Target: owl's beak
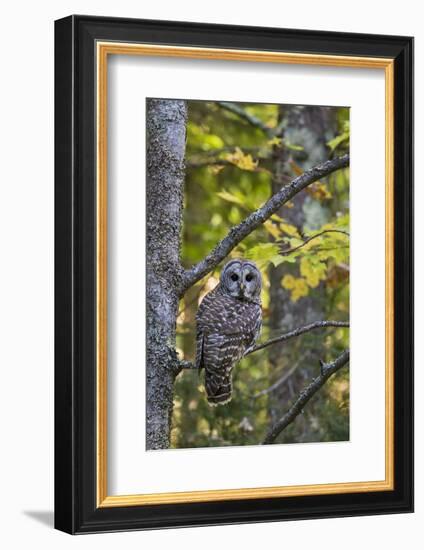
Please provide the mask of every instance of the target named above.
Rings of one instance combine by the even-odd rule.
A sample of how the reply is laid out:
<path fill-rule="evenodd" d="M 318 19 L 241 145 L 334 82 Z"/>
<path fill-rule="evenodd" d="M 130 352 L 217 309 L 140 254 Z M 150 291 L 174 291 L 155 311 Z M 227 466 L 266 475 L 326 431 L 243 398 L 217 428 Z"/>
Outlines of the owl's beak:
<path fill-rule="evenodd" d="M 243 292 L 244 288 L 244 283 L 241 283 L 240 286 L 240 288 Z"/>

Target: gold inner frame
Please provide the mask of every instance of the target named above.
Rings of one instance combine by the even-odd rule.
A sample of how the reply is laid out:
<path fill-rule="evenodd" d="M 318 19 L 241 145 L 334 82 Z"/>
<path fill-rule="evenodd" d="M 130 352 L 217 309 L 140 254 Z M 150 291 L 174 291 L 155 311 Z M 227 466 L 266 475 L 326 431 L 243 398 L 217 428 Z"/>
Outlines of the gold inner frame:
<path fill-rule="evenodd" d="M 326 55 L 174 46 L 98 41 L 96 45 L 97 63 L 97 246 L 97 419 L 97 507 L 110 507 L 248 499 L 364 492 L 394 490 L 394 368 L 393 364 L 394 342 L 394 152 L 394 59 L 380 58 Z M 385 320 L 386 324 L 385 423 L 385 479 L 380 481 L 370 481 L 324 484 L 247 488 L 182 492 L 108 496 L 107 489 L 107 61 L 109 55 L 131 55 L 260 62 L 359 68 L 385 69 L 385 124 L 386 128 L 385 159 L 385 171 L 386 189 L 385 198 L 386 230 L 385 258 L 386 274 L 386 305 Z"/>

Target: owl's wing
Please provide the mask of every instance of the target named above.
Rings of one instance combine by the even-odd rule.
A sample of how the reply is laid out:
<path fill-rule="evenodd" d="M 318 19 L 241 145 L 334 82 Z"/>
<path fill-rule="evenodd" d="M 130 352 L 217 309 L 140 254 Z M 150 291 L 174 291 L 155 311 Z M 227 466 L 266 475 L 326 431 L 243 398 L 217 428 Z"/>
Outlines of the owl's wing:
<path fill-rule="evenodd" d="M 261 308 L 259 305 L 255 305 L 255 307 L 253 311 L 252 320 L 253 321 L 251 325 L 252 329 L 250 333 L 250 338 L 247 344 L 246 351 L 245 349 L 244 355 L 251 351 L 253 349 L 260 334 L 262 326 L 262 317 Z"/>
<path fill-rule="evenodd" d="M 217 288 L 206 295 L 203 299 L 196 315 L 196 359 L 195 363 L 196 367 L 199 371 L 213 358 L 210 355 L 211 350 L 218 346 L 219 335 L 223 336 L 230 333 L 240 331 L 235 326 L 234 312 L 235 310 L 233 300 L 219 292 Z"/>
<path fill-rule="evenodd" d="M 208 371 L 218 369 L 222 371 L 232 368 L 233 365 L 240 360 L 244 353 L 245 343 L 244 335 L 239 332 L 231 334 L 209 333 L 204 336 L 203 354 L 204 366 Z"/>
<path fill-rule="evenodd" d="M 260 327 L 261 310 L 259 304 L 243 303 L 219 292 L 212 291 L 203 300 L 196 315 L 197 325 L 197 336 L 196 367 L 205 369 L 205 385 L 208 402 L 213 405 L 223 404 L 231 400 L 232 390 L 231 372 L 234 366 L 243 356 L 248 346 L 253 344 Z"/>
<path fill-rule="evenodd" d="M 204 337 L 203 332 L 200 328 L 198 324 L 197 326 L 196 343 L 196 354 L 195 365 L 196 369 L 198 369 L 200 375 L 200 370 L 204 367 L 203 362 L 203 351 Z"/>
<path fill-rule="evenodd" d="M 250 303 L 242 303 L 229 296 L 211 291 L 203 300 L 196 315 L 197 325 L 196 367 L 200 369 L 211 361 L 223 359 L 217 357 L 215 348 L 213 357 L 205 356 L 205 349 L 220 347 L 222 357 L 229 358 L 233 363 L 239 360 L 244 354 L 246 349 L 253 346 L 259 334 L 261 326 L 261 305 Z"/>
<path fill-rule="evenodd" d="M 213 320 L 215 308 L 213 305 L 214 302 L 215 292 L 211 290 L 203 299 L 199 306 L 196 316 L 196 356 L 195 365 L 199 372 L 204 368 L 204 338 L 209 329 L 213 324 Z"/>
<path fill-rule="evenodd" d="M 244 350 L 244 339 L 242 334 L 238 332 L 234 334 L 225 334 L 212 333 L 205 335 L 203 353 L 203 357 L 205 372 L 205 387 L 208 403 L 211 405 L 222 405 L 230 401 L 232 396 L 232 370 L 234 366 L 242 357 Z"/>

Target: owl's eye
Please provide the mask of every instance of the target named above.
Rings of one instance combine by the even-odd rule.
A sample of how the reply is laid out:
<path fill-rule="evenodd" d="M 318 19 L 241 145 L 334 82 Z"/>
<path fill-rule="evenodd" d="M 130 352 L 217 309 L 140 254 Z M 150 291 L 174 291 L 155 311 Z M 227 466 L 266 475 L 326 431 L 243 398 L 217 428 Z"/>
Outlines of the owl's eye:
<path fill-rule="evenodd" d="M 247 282 L 249 282 L 253 279 L 253 275 L 251 274 L 246 275 L 246 278 L 245 278 Z"/>
<path fill-rule="evenodd" d="M 231 280 L 233 281 L 237 281 L 239 278 L 237 274 L 235 273 L 231 275 Z"/>

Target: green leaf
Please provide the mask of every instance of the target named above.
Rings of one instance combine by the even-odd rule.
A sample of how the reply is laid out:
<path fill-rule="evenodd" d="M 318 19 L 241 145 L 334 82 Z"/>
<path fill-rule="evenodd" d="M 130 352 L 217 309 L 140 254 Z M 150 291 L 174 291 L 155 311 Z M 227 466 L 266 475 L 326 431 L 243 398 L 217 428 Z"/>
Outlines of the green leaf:
<path fill-rule="evenodd" d="M 293 225 L 286 222 L 282 222 L 281 224 L 280 222 L 280 228 L 283 232 L 292 237 L 300 238 L 300 236 L 297 228 Z"/>
<path fill-rule="evenodd" d="M 290 142 L 286 139 L 285 138 L 284 143 L 285 147 L 290 150 L 295 151 L 303 151 L 304 149 L 304 147 Z"/>
<path fill-rule="evenodd" d="M 277 244 L 271 243 L 261 243 L 251 248 L 247 255 L 249 259 L 256 260 L 263 260 L 270 261 L 272 257 L 279 256 L 279 248 Z"/>
<path fill-rule="evenodd" d="M 226 191 L 221 191 L 216 194 L 222 199 L 232 203 L 237 204 L 244 207 L 245 206 L 245 202 L 239 197 Z"/>
<path fill-rule="evenodd" d="M 349 140 L 350 136 L 350 132 L 345 132 L 341 134 L 332 139 L 327 142 L 327 146 L 333 151 L 342 143 Z"/>

